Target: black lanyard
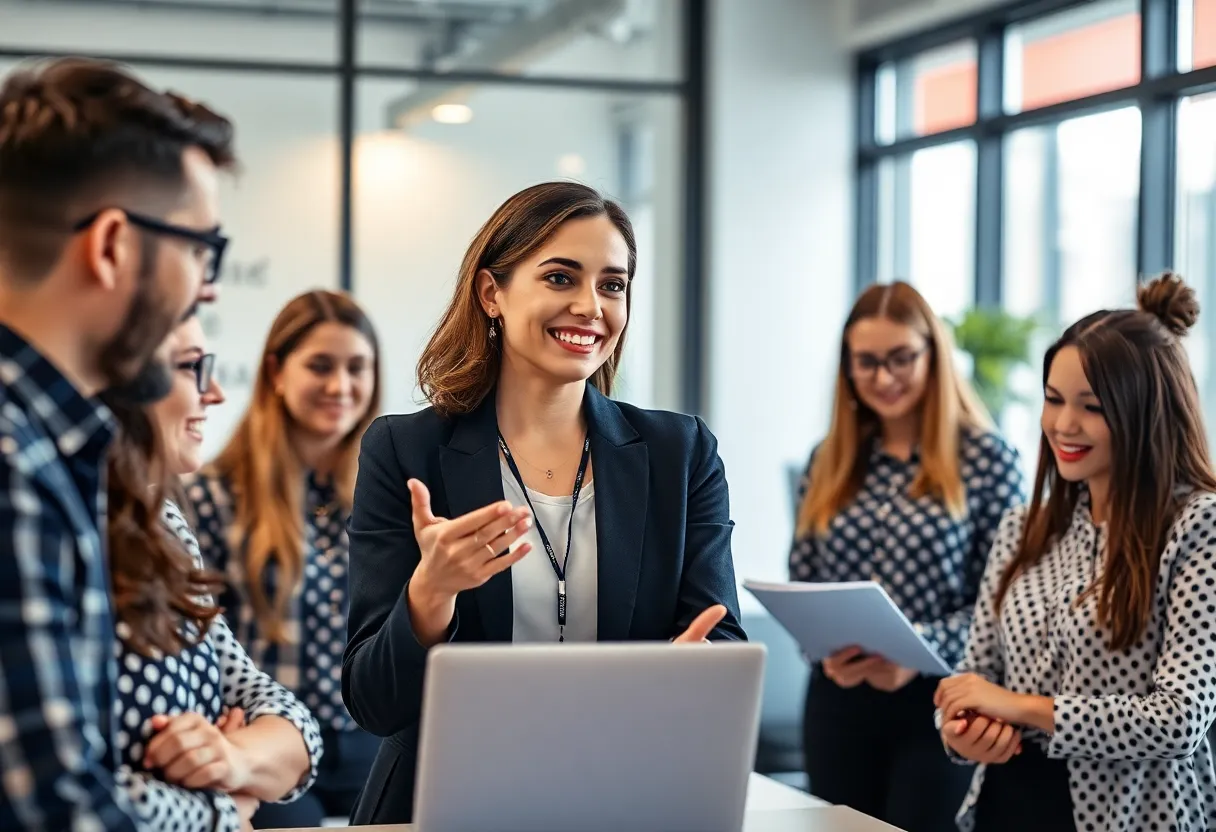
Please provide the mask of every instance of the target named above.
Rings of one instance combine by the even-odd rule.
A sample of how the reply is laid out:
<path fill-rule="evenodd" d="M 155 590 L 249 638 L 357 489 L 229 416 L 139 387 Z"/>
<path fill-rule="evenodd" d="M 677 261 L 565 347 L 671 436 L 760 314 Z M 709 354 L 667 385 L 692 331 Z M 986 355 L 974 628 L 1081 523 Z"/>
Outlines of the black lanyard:
<path fill-rule="evenodd" d="M 566 572 L 568 568 L 573 534 L 574 517 L 590 456 L 590 442 L 589 435 L 585 438 L 581 458 L 574 485 L 565 556 L 562 564 L 558 562 L 551 544 L 538 518 L 519 470 L 503 437 L 499 434 L 499 444 L 508 466 L 518 484 L 532 512 L 537 532 L 543 544 L 558 582 L 557 614 L 559 629 L 559 642 L 564 642 L 564 630 L 567 612 L 566 591 Z"/>

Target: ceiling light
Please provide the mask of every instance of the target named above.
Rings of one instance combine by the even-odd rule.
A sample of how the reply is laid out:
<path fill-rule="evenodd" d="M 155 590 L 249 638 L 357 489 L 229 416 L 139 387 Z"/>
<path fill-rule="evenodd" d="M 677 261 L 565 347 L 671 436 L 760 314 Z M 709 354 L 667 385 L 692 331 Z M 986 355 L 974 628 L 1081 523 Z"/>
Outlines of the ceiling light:
<path fill-rule="evenodd" d="M 465 104 L 450 103 L 436 105 L 431 112 L 432 118 L 437 122 L 447 124 L 465 124 L 473 119 L 473 110 Z"/>

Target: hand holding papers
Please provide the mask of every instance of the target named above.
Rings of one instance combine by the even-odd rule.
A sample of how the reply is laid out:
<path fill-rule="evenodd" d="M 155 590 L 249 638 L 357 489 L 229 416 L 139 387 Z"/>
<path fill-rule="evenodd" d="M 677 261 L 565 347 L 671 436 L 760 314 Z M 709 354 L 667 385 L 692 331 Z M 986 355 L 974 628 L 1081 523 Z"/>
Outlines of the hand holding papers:
<path fill-rule="evenodd" d="M 770 583 L 745 581 L 744 585 L 791 634 L 811 661 L 819 661 L 844 648 L 855 645 L 867 653 L 879 655 L 900 666 L 910 668 L 930 676 L 947 676 L 953 670 L 919 634 L 878 583 L 869 581 L 837 583 Z"/>

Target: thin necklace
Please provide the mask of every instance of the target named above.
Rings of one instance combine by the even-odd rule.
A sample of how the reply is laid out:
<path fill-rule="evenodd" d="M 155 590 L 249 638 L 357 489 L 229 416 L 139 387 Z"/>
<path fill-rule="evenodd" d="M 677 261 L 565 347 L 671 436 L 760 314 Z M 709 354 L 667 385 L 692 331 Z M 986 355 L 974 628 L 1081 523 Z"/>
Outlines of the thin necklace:
<path fill-rule="evenodd" d="M 516 452 L 513 451 L 513 454 L 516 458 L 521 459 L 530 467 L 539 472 L 544 473 L 547 479 L 552 479 L 554 473 L 552 469 L 543 469 L 533 464 Z"/>
<path fill-rule="evenodd" d="M 554 475 L 553 469 L 549 469 L 541 468 L 533 464 L 525 458 L 524 458 L 517 452 L 513 450 L 512 455 L 517 458 L 522 460 L 530 467 L 535 470 L 544 474 L 547 479 L 552 479 Z"/>

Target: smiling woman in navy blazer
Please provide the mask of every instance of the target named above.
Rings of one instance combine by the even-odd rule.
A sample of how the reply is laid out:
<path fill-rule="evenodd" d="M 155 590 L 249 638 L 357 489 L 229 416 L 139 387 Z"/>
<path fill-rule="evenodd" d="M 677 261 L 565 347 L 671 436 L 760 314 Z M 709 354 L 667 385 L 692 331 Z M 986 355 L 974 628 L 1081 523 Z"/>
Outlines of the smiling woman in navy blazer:
<path fill-rule="evenodd" d="M 526 189 L 507 200 L 481 229 L 464 258 L 454 299 L 419 362 L 419 382 L 432 407 L 415 414 L 379 418 L 364 435 L 350 528 L 350 635 L 342 675 L 344 701 L 362 728 L 386 738 L 352 816 L 354 824 L 407 822 L 411 819 L 424 670 L 428 648 L 446 642 L 670 641 L 742 640 L 730 543 L 732 527 L 725 474 L 714 437 L 699 418 L 635 408 L 608 399 L 621 355 L 636 261 L 635 234 L 621 207 L 581 184 L 554 181 Z"/>

